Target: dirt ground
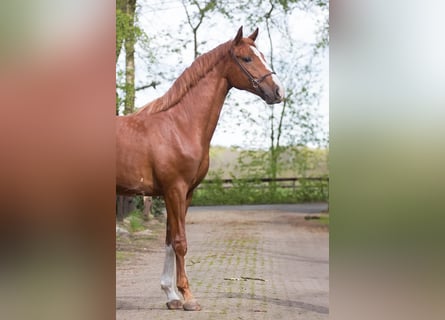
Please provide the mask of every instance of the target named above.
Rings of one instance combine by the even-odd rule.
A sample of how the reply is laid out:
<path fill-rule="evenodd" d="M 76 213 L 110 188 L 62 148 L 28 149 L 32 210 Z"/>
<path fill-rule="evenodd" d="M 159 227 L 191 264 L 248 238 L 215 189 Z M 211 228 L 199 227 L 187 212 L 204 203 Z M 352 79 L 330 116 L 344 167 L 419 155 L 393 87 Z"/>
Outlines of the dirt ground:
<path fill-rule="evenodd" d="M 116 299 L 117 309 L 116 316 L 117 320 L 162 319 L 287 319 L 328 319 L 329 307 L 329 265 L 328 228 L 315 219 L 304 219 L 328 208 L 324 203 L 292 206 L 267 206 L 190 208 L 187 218 L 188 252 L 186 257 L 187 271 L 192 291 L 204 310 L 198 312 L 170 311 L 165 307 L 166 297 L 160 287 L 160 276 L 163 268 L 164 254 L 164 224 L 152 223 L 149 232 L 130 236 L 118 236 L 117 241 Z"/>

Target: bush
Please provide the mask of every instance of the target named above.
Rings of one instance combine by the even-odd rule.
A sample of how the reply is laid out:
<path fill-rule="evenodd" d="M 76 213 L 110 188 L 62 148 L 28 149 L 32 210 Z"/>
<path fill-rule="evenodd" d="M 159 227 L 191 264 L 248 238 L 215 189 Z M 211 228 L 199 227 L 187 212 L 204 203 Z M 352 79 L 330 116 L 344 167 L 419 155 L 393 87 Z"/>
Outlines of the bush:
<path fill-rule="evenodd" d="M 163 215 L 165 208 L 165 203 L 162 197 L 153 197 L 152 199 L 152 203 L 151 212 L 154 217 L 159 217 Z"/>
<path fill-rule="evenodd" d="M 275 182 L 267 183 L 261 182 L 260 179 L 255 180 L 237 179 L 233 180 L 232 186 L 224 186 L 223 181 L 217 179 L 210 182 L 204 183 L 195 191 L 192 204 L 195 205 L 227 205 L 250 204 L 268 204 L 291 203 L 314 201 L 327 201 L 328 197 L 328 184 L 327 180 L 299 180 L 299 184 L 294 187 L 285 187 L 281 186 Z"/>
<path fill-rule="evenodd" d="M 131 212 L 126 220 L 128 221 L 129 227 L 129 231 L 131 232 L 135 232 L 139 231 L 144 230 L 143 220 L 142 213 L 140 210 L 135 210 Z"/>

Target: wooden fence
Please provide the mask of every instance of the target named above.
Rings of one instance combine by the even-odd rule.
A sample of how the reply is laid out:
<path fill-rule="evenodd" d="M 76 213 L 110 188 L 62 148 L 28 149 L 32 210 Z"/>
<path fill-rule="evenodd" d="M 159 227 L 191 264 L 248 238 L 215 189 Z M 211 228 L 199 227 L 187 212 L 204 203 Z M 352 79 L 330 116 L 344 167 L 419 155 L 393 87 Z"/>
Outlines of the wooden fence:
<path fill-rule="evenodd" d="M 232 188 L 236 184 L 249 184 L 250 187 L 259 188 L 269 188 L 271 183 L 275 183 L 277 188 L 290 188 L 295 191 L 303 186 L 313 188 L 318 188 L 321 193 L 328 193 L 329 177 L 291 177 L 289 178 L 262 178 L 256 179 L 252 178 L 246 179 L 206 179 L 202 181 L 198 188 L 199 189 L 204 189 L 212 184 L 222 184 L 223 188 L 226 189 Z"/>

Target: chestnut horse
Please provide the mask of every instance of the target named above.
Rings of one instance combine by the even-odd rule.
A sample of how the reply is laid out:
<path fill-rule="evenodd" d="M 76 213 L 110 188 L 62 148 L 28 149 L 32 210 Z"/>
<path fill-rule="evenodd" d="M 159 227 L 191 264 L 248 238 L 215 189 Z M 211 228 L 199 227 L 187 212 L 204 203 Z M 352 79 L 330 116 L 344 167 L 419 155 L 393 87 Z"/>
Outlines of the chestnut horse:
<path fill-rule="evenodd" d="M 209 52 L 197 58 L 190 67 L 186 69 L 163 96 L 149 103 L 133 114 L 117 117 L 116 139 L 117 143 L 116 184 L 117 193 L 123 195 L 143 195 L 164 196 L 167 213 L 166 240 L 166 254 L 164 268 L 161 278 L 161 287 L 167 296 L 169 309 L 200 310 L 200 305 L 191 293 L 185 269 L 185 257 L 187 249 L 185 222 L 186 213 L 192 199 L 193 191 L 206 175 L 209 165 L 209 152 L 210 142 L 218 121 L 221 110 L 228 91 L 233 87 L 251 92 L 259 96 L 269 104 L 279 103 L 283 100 L 284 90 L 276 75 L 266 64 L 263 54 L 259 52 L 254 43 L 258 33 L 258 27 L 249 37 L 243 38 L 242 26 L 238 31 L 234 39 L 220 45 Z M 184 302 L 179 296 L 176 287 L 183 296 Z"/>

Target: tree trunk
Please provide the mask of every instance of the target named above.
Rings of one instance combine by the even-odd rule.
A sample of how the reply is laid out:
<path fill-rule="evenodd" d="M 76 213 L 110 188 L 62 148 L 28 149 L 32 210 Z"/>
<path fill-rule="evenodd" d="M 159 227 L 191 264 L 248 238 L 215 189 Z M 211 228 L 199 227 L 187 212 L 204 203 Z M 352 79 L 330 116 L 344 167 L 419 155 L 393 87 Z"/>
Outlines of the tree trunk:
<path fill-rule="evenodd" d="M 125 87 L 124 114 L 129 114 L 134 112 L 135 106 L 135 45 L 136 41 L 135 26 L 136 0 L 117 0 L 116 5 L 127 14 L 129 18 L 124 40 L 125 54 Z M 135 209 L 134 198 L 125 196 L 117 196 L 117 219 L 121 221 L 132 211 Z"/>
<path fill-rule="evenodd" d="M 117 36 L 116 39 L 116 65 L 118 60 L 121 51 L 124 39 L 121 37 Z M 126 13 L 126 1 L 128 0 L 116 0 L 116 11 L 118 11 L 118 10 L 122 13 Z M 121 25 L 116 25 L 116 28 L 121 28 Z"/>
<path fill-rule="evenodd" d="M 136 37 L 134 31 L 135 16 L 136 6 L 136 0 L 128 0 L 126 6 L 126 12 L 129 17 L 129 27 L 132 32 L 128 32 L 125 38 L 125 49 L 126 53 L 125 64 L 125 101 L 124 114 L 128 114 L 134 112 L 135 102 L 135 47 Z"/>
<path fill-rule="evenodd" d="M 152 205 L 153 204 L 152 197 L 150 196 L 144 196 L 143 199 L 144 204 L 143 215 L 144 220 L 148 221 L 149 219 L 150 221 L 150 217 Z"/>
<path fill-rule="evenodd" d="M 132 197 L 117 195 L 116 198 L 116 217 L 118 221 L 123 221 L 126 216 L 132 211 L 135 210 L 136 207 L 134 202 L 133 197 Z"/>

